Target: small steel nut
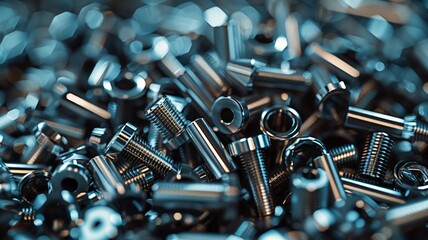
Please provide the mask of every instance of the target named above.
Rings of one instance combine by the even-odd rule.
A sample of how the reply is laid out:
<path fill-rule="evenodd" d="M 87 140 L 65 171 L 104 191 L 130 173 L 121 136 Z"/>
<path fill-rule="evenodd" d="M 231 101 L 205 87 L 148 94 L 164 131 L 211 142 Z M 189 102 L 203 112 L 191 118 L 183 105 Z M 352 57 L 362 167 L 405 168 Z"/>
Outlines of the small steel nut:
<path fill-rule="evenodd" d="M 74 154 L 71 156 L 60 165 L 56 168 L 52 176 L 51 182 L 53 191 L 58 191 L 67 190 L 75 196 L 88 191 L 91 180 L 89 170 L 82 164 L 78 161 L 89 161 L 89 159 L 85 156 L 77 154 Z"/>

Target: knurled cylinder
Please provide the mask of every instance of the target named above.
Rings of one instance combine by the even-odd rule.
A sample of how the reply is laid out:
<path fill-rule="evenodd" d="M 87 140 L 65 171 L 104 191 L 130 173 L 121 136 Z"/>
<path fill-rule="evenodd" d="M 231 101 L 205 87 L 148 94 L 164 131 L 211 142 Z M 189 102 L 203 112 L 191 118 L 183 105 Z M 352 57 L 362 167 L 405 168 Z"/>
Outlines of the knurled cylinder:
<path fill-rule="evenodd" d="M 329 152 L 334 162 L 338 168 L 344 167 L 356 162 L 357 162 L 358 158 L 358 152 L 355 145 L 353 144 L 346 144 L 341 146 L 340 146 L 330 149 Z"/>
<path fill-rule="evenodd" d="M 249 183 L 259 216 L 263 217 L 272 215 L 274 211 L 274 207 L 271 194 L 270 195 L 269 181 L 265 166 L 266 159 L 265 154 L 266 151 L 263 149 L 255 149 L 255 150 L 244 153 L 240 156 L 241 165 L 245 166 L 245 170 Z"/>
<path fill-rule="evenodd" d="M 155 124 L 166 140 L 172 139 L 173 138 L 183 131 L 187 124 L 187 120 L 180 111 L 176 108 L 168 97 L 163 97 L 157 101 L 152 107 L 147 110 L 147 118 L 154 124 Z"/>
<path fill-rule="evenodd" d="M 150 189 L 154 182 L 154 176 L 152 171 L 146 166 L 142 164 L 140 165 L 132 168 L 123 173 L 123 179 L 124 177 L 125 184 L 130 185 L 128 184 L 134 183 L 141 189 L 145 190 L 146 191 L 150 190 Z"/>
<path fill-rule="evenodd" d="M 119 158 L 123 157 L 125 159 L 129 161 L 133 164 L 137 164 L 142 163 L 148 166 L 154 172 L 156 176 L 165 177 L 171 173 L 177 173 L 178 171 L 171 158 L 165 155 L 151 146 L 140 138 L 138 136 L 134 135 L 129 141 L 124 148 L 122 152 L 118 156 Z"/>
<path fill-rule="evenodd" d="M 383 132 L 374 132 L 367 136 L 364 147 L 359 167 L 359 171 L 361 175 L 372 178 L 378 181 L 382 181 L 384 179 L 387 169 L 390 155 L 394 146 L 394 142 L 387 133 Z"/>

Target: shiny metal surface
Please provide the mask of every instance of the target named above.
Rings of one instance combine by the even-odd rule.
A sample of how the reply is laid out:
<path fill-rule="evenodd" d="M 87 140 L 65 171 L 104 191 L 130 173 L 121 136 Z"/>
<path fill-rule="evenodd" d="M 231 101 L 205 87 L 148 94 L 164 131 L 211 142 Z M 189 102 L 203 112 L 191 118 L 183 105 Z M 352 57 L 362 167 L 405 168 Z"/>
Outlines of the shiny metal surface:
<path fill-rule="evenodd" d="M 346 195 L 344 187 L 337 169 L 329 153 L 326 153 L 314 159 L 314 162 L 317 167 L 322 169 L 325 171 L 328 178 L 331 192 L 333 199 L 337 202 L 346 201 Z"/>
<path fill-rule="evenodd" d="M 192 142 L 196 147 L 198 151 L 202 156 L 204 160 L 215 177 L 219 179 L 225 174 L 234 172 L 237 169 L 229 154 L 224 147 L 211 128 L 204 119 L 200 118 L 192 122 L 187 126 L 186 130 Z"/>

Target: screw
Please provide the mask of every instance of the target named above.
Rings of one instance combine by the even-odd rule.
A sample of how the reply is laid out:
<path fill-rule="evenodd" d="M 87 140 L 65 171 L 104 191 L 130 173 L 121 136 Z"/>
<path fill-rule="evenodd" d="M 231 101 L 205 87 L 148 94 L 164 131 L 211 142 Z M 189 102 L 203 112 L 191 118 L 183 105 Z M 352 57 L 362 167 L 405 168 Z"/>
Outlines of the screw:
<path fill-rule="evenodd" d="M 236 97 L 230 96 L 225 97 L 223 96 L 218 97 L 214 103 L 211 110 L 212 114 L 211 117 L 213 122 L 216 127 L 218 127 L 219 131 L 225 134 L 234 134 L 242 130 L 246 126 L 249 121 L 259 114 L 265 107 L 269 106 L 272 102 L 272 98 L 268 96 L 251 95 L 251 96 L 243 98 Z"/>
<path fill-rule="evenodd" d="M 365 131 L 378 131 L 385 132 L 395 138 L 408 140 L 414 142 L 428 142 L 428 128 L 427 124 L 418 120 L 415 115 L 408 115 L 403 118 L 399 118 L 384 114 L 349 106 L 344 125 L 347 127 Z"/>
<path fill-rule="evenodd" d="M 156 176 L 165 177 L 171 173 L 176 173 L 179 171 L 171 158 L 163 154 L 157 150 L 150 146 L 144 141 L 136 135 L 137 128 L 130 123 L 126 123 L 113 137 L 107 146 L 105 150 L 105 154 L 110 155 L 115 159 L 119 159 L 122 158 L 126 161 L 133 163 L 131 164 L 143 163 L 150 167 L 154 172 Z"/>
<path fill-rule="evenodd" d="M 189 138 L 193 143 L 208 165 L 216 179 L 220 179 L 223 175 L 234 171 L 236 168 L 228 153 L 223 147 L 220 141 L 212 130 L 203 118 L 199 118 L 189 123 L 186 119 L 171 103 L 166 96 L 158 100 L 147 112 L 148 118 L 152 119 L 157 126 L 166 137 L 178 136 L 177 140 L 169 141 L 172 146 L 180 145 Z"/>
<path fill-rule="evenodd" d="M 269 185 L 272 192 L 276 194 L 282 193 L 283 191 L 289 187 L 288 181 L 290 180 L 291 172 L 288 167 L 282 167 L 282 165 L 278 165 L 271 168 L 273 169 L 269 175 Z"/>
<path fill-rule="evenodd" d="M 228 145 L 231 155 L 235 157 L 239 157 L 245 173 L 246 173 L 248 182 L 250 186 L 253 198 L 255 202 L 257 210 L 259 216 L 264 217 L 272 215 L 274 209 L 271 194 L 270 195 L 269 181 L 265 167 L 266 158 L 265 155 L 266 151 L 270 146 L 270 142 L 268 136 L 264 134 L 261 134 L 256 136 L 248 138 L 243 138 Z"/>
<path fill-rule="evenodd" d="M 209 168 L 206 163 L 203 163 L 194 168 L 194 172 L 198 175 L 202 182 L 210 182 L 215 180 L 215 178 L 209 169 Z"/>
<path fill-rule="evenodd" d="M 146 191 L 150 190 L 150 189 L 154 182 L 154 176 L 152 171 L 146 166 L 142 164 L 138 166 L 132 167 L 132 168 L 123 173 L 123 176 L 125 184 L 128 185 L 132 183 L 136 183 L 137 187 Z"/>
<path fill-rule="evenodd" d="M 149 120 L 158 128 L 170 148 L 174 149 L 180 146 L 188 140 L 188 136 L 185 132 L 185 129 L 188 124 L 187 120 L 177 108 L 176 108 L 168 97 L 162 97 L 157 101 L 146 111 L 146 115 Z"/>
<path fill-rule="evenodd" d="M 334 162 L 339 169 L 343 167 L 351 165 L 357 161 L 358 159 L 358 152 L 355 145 L 353 144 L 346 144 L 344 145 L 332 148 L 328 150 Z"/>
<path fill-rule="evenodd" d="M 3 163 L 7 168 L 12 175 L 15 181 L 19 182 L 20 179 L 22 179 L 22 177 L 31 172 L 39 170 L 47 170 L 47 167 L 43 165 L 32 164 L 12 163 Z"/>
<path fill-rule="evenodd" d="M 362 156 L 359 167 L 359 171 L 361 175 L 368 177 L 380 182 L 384 179 L 388 165 L 389 161 L 389 155 L 391 154 L 394 143 L 388 134 L 383 132 L 374 132 L 367 136 L 364 146 Z"/>
<path fill-rule="evenodd" d="M 291 201 L 291 208 L 293 209 L 291 212 L 291 216 L 294 224 L 298 224 L 302 221 L 307 217 L 313 214 L 316 210 L 327 207 L 329 190 L 328 185 L 328 179 L 326 174 L 324 170 L 319 169 L 301 168 L 297 172 L 292 174 L 291 186 L 292 190 Z"/>
<path fill-rule="evenodd" d="M 66 141 L 59 133 L 54 130 L 44 122 L 40 122 L 34 129 L 36 140 L 37 140 L 35 146 L 28 152 L 24 158 L 23 162 L 27 164 L 38 164 L 51 165 L 53 160 L 54 155 L 56 155 L 63 150 L 61 146 L 65 145 Z"/>
<path fill-rule="evenodd" d="M 320 156 L 314 159 L 314 162 L 317 167 L 323 169 L 326 173 L 329 180 L 329 183 L 331 191 L 333 198 L 336 202 L 341 202 L 346 200 L 346 194 L 338 171 L 332 160 L 331 155 L 324 150 L 324 153 Z"/>

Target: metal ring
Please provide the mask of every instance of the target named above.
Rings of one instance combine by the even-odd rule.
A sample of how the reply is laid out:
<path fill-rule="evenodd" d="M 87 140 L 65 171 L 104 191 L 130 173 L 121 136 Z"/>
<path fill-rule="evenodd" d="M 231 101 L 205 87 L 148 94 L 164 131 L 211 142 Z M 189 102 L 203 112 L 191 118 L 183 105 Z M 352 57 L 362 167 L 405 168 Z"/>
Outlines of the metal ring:
<path fill-rule="evenodd" d="M 297 136 L 300 130 L 301 126 L 301 120 L 300 116 L 296 110 L 287 106 L 281 106 L 277 105 L 266 109 L 262 112 L 261 116 L 260 125 L 260 129 L 270 137 L 271 139 L 284 141 L 292 139 Z M 287 131 L 281 132 L 274 130 L 270 123 L 270 119 L 274 116 L 279 113 L 283 113 L 288 118 L 286 119 L 291 121 L 291 126 Z"/>

